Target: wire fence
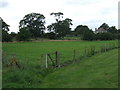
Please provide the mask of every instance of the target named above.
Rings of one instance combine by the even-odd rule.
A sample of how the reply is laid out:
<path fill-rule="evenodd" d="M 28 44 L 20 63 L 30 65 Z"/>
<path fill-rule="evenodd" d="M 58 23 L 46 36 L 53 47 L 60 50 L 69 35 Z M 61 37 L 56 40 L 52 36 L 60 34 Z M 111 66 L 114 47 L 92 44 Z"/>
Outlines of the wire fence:
<path fill-rule="evenodd" d="M 38 60 L 36 61 L 38 62 L 37 65 L 39 65 L 41 69 L 42 68 L 52 68 L 50 67 L 58 68 L 69 65 L 70 64 L 75 63 L 80 60 L 84 59 L 82 58 L 90 57 L 96 54 L 106 52 L 112 49 L 114 49 L 119 48 L 118 43 L 104 43 L 104 44 L 98 47 L 97 47 L 93 45 L 89 46 L 90 47 L 85 47 L 81 50 L 75 49 L 72 50 L 68 53 L 64 53 L 63 55 L 63 53 L 59 51 L 55 51 L 51 53 L 49 53 L 41 54 Z M 2 56 L 2 61 L 3 65 L 7 66 L 7 67 L 11 66 L 15 66 L 19 68 L 23 68 L 24 66 L 24 65 L 22 66 L 20 62 L 19 63 L 17 57 L 19 57 L 15 54 L 7 56 L 3 51 Z M 32 63 L 34 65 L 36 64 L 36 62 L 35 64 L 33 60 L 30 61 L 30 60 L 26 62 L 27 64 Z"/>

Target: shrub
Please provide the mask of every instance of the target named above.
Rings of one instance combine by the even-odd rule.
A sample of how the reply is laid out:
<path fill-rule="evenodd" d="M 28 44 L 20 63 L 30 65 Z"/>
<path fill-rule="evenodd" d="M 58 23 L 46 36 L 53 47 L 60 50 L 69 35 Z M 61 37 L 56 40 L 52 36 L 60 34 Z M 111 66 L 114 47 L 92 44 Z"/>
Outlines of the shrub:
<path fill-rule="evenodd" d="M 94 40 L 94 34 L 92 30 L 86 30 L 88 31 L 84 32 L 82 39 L 84 40 L 88 40 L 89 41 Z"/>
<path fill-rule="evenodd" d="M 106 32 L 104 33 L 99 33 L 95 35 L 96 40 L 111 40 L 115 39 L 115 37 L 112 33 Z"/>
<path fill-rule="evenodd" d="M 18 31 L 17 40 L 20 41 L 29 41 L 30 37 L 31 37 L 31 33 L 27 30 L 24 28 L 23 27 L 20 31 L 19 33 Z"/>
<path fill-rule="evenodd" d="M 56 39 L 56 34 L 52 32 L 48 33 L 46 33 L 45 37 L 51 39 Z"/>
<path fill-rule="evenodd" d="M 118 34 L 117 33 L 116 38 L 120 40 L 120 34 Z"/>

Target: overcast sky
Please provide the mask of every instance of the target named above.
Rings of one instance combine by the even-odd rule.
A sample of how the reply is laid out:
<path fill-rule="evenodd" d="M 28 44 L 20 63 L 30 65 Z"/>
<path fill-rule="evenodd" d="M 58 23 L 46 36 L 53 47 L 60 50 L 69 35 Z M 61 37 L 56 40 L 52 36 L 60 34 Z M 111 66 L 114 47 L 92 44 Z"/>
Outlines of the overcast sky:
<path fill-rule="evenodd" d="M 25 15 L 33 12 L 43 14 L 46 18 L 45 17 L 46 22 L 46 26 L 50 24 L 55 22 L 55 20 L 53 16 L 50 16 L 50 13 L 53 12 L 60 12 L 64 13 L 64 19 L 67 18 L 69 18 L 73 20 L 72 22 L 73 24 L 72 29 L 79 25 L 85 25 L 89 26 L 89 28 L 94 30 L 94 29 L 99 27 L 101 24 L 105 22 L 106 23 L 110 25 L 108 26 L 116 26 L 117 29 L 118 27 L 118 1 L 120 0 L 0 0 L 0 16 L 6 23 L 10 25 L 10 31 L 13 32 L 18 32 L 19 30 L 18 28 L 20 20 L 22 20 Z"/>

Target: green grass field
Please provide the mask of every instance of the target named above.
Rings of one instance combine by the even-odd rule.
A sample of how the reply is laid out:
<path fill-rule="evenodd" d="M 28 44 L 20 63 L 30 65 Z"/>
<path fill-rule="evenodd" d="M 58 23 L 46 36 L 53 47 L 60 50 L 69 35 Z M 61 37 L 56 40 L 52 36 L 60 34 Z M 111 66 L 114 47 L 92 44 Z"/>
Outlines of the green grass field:
<path fill-rule="evenodd" d="M 80 62 L 61 69 L 47 76 L 44 80 L 42 87 L 49 88 L 81 88 L 118 88 L 118 54 L 118 50 L 113 50 L 111 51 L 97 55 L 93 56 L 94 57 L 87 58 L 81 61 Z"/>
<path fill-rule="evenodd" d="M 24 67 L 24 69 L 10 68 L 3 67 L 3 87 L 15 87 L 20 88 L 20 87 L 24 88 L 24 87 L 28 88 L 35 87 L 68 87 L 66 88 L 73 87 L 94 87 L 92 88 L 99 87 L 117 87 L 117 82 L 115 76 L 117 75 L 117 71 L 115 71 L 117 67 L 117 50 L 113 50 L 108 52 L 108 53 L 101 54 L 90 58 L 87 58 L 83 60 L 78 63 L 71 65 L 67 67 L 62 68 L 58 70 L 52 70 L 54 69 L 47 70 L 43 73 L 40 69 L 41 61 L 40 63 L 40 58 L 41 54 L 51 53 L 57 51 L 61 52 L 60 57 L 60 62 L 63 63 L 64 61 L 71 60 L 73 57 L 73 50 L 75 49 L 77 53 L 77 58 L 79 61 L 79 56 L 82 55 L 85 47 L 95 46 L 97 52 L 100 48 L 100 46 L 104 45 L 105 43 L 108 44 L 118 42 L 116 41 L 91 41 L 93 42 L 85 41 L 55 41 L 57 42 L 51 41 L 44 41 L 42 42 L 31 42 L 7 43 L 3 43 L 3 46 L 4 60 L 9 61 L 10 57 L 11 59 L 11 54 L 16 54 L 18 62 Z M 110 76 L 108 79 L 104 79 L 108 76 L 106 75 Z M 101 82 L 96 83 L 98 82 L 100 78 Z M 102 85 L 103 81 L 106 84 Z M 71 75 L 75 76 L 72 78 L 71 79 L 72 76 Z M 83 78 L 79 79 L 77 79 L 81 77 Z M 106 66 L 106 69 L 103 67 Z M 107 69 L 108 71 L 106 74 Z M 100 83 L 100 86 L 96 86 L 99 85 Z M 106 58 L 109 57 L 109 59 Z M 108 56 L 110 55 L 111 57 Z M 54 83 L 57 82 L 59 83 Z M 90 83 L 93 82 L 95 83 Z"/>
<path fill-rule="evenodd" d="M 12 54 L 16 54 L 18 59 L 22 62 L 22 61 L 26 62 L 24 61 L 33 61 L 33 60 L 38 63 L 37 61 L 40 61 L 40 58 L 41 54 L 52 53 L 56 51 L 58 51 L 62 54 L 60 55 L 61 63 L 67 60 L 71 60 L 73 57 L 73 50 L 75 49 L 77 54 L 76 57 L 79 58 L 79 56 L 83 54 L 84 50 L 85 47 L 89 48 L 91 46 L 95 46 L 97 52 L 100 48 L 101 45 L 102 47 L 105 43 L 108 44 L 115 42 L 118 42 L 116 41 L 90 41 L 92 42 L 86 41 L 67 41 L 69 42 L 62 41 L 56 42 L 52 41 L 48 42 L 49 41 L 45 41 L 43 42 L 31 42 L 15 43 L 7 43 L 3 44 L 3 52 L 7 54 L 8 56 Z"/>

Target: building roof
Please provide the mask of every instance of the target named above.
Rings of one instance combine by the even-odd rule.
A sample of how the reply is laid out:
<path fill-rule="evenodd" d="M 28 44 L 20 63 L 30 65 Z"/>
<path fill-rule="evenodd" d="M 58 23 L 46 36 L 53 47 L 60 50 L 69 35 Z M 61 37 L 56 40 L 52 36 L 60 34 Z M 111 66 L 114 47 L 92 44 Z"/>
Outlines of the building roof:
<path fill-rule="evenodd" d="M 95 29 L 95 31 L 107 31 L 105 29 L 101 27 L 102 28 Z"/>

